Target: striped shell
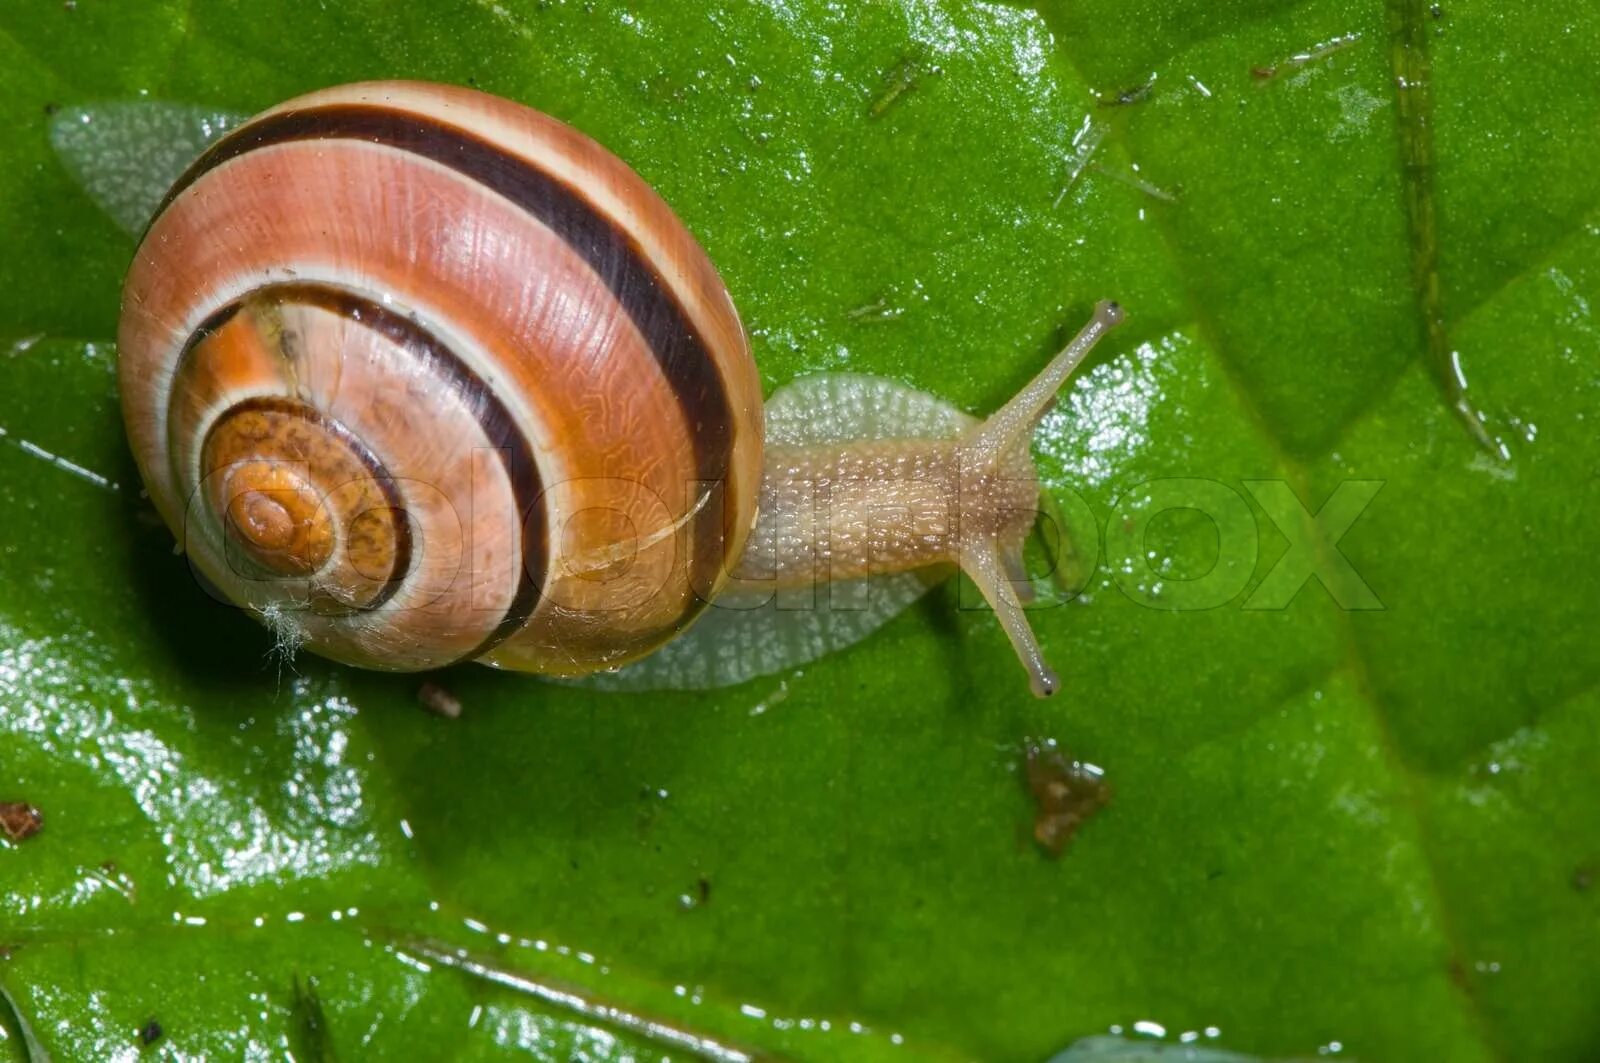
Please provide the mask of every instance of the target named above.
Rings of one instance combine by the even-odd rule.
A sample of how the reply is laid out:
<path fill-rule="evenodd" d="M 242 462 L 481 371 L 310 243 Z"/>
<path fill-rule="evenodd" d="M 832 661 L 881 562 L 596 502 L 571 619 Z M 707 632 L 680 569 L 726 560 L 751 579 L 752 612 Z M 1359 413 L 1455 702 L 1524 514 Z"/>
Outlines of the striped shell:
<path fill-rule="evenodd" d="M 519 670 L 578 676 L 640 657 L 685 628 L 723 582 L 753 523 L 763 461 L 760 383 L 737 314 L 712 264 L 664 202 L 621 160 L 560 122 L 520 105 L 466 89 L 400 82 L 351 85 L 310 94 L 265 112 L 212 147 L 176 184 L 146 233 L 126 282 L 119 338 L 121 383 L 128 437 L 152 498 L 207 582 L 270 621 L 284 638 L 342 662 L 407 671 L 473 658 Z"/>

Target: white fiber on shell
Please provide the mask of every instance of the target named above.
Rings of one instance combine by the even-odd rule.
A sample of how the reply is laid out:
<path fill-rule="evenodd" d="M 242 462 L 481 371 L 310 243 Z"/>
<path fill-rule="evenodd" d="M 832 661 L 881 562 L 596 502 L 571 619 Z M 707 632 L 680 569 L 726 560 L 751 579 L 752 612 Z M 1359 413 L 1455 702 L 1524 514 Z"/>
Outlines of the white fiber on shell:
<path fill-rule="evenodd" d="M 295 658 L 307 640 L 307 633 L 294 607 L 274 602 L 268 604 L 259 610 L 258 616 L 273 636 L 271 655 L 278 665 L 280 672 L 286 666 L 293 670 Z"/>
<path fill-rule="evenodd" d="M 245 116 L 198 106 L 137 100 L 108 102 L 60 109 L 53 117 L 49 132 L 51 144 L 67 170 L 93 201 L 131 235 L 142 233 L 170 188 L 207 146 L 247 120 Z"/>
<path fill-rule="evenodd" d="M 930 570 L 835 582 L 770 596 L 764 603 L 738 595 L 726 595 L 713 604 L 690 629 L 649 656 L 613 672 L 602 673 L 569 682 L 596 689 L 624 691 L 715 689 L 791 669 L 860 642 L 911 605 L 946 574 Z M 945 401 L 894 380 L 844 373 L 805 376 L 776 391 L 765 407 L 766 441 L 768 448 L 889 438 L 951 438 L 979 422 Z"/>

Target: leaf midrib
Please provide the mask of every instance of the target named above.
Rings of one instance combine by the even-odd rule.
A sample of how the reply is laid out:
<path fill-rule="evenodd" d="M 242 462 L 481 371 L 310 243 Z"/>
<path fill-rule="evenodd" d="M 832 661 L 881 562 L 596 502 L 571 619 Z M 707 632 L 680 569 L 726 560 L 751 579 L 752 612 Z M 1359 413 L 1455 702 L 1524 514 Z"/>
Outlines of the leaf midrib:
<path fill-rule="evenodd" d="M 1436 855 L 1417 793 L 1418 781 L 1394 739 L 1392 723 L 1371 682 L 1369 668 L 1346 610 L 1339 609 L 1339 625 L 1345 660 L 1329 672 L 1347 669 L 1381 739 L 1382 753 L 1389 772 L 1396 778 L 1427 872 L 1427 887 L 1449 955 L 1450 968 L 1464 970 L 1465 948 L 1444 889 Z M 1237 399 L 1302 501 L 1311 498 L 1309 468 L 1305 461 L 1292 455 L 1271 428 L 1253 394 L 1243 383 L 1235 362 L 1180 263 L 1176 241 L 1162 210 L 1151 211 L 1155 227 L 1182 288 L 1194 323 Z M 1467 979 L 1450 979 L 1448 969 L 1444 974 L 1487 1055 L 1499 1062 L 1510 1059 Z M 1058 38 L 1054 46 L 1082 86 L 1090 85 L 1081 65 Z M 1132 160 L 1138 159 L 1121 127 L 1113 122 L 1106 135 Z M 1338 548 L 1313 527 L 1318 554 L 1325 562 Z M 1428 277 L 1414 277 L 1414 307 L 1424 307 L 1429 296 L 1423 289 Z M 1333 449 L 1348 429 L 1348 423 L 1340 427 L 1325 451 Z M 1389 3 L 1419 4 L 1421 0 L 1385 0 Z"/>

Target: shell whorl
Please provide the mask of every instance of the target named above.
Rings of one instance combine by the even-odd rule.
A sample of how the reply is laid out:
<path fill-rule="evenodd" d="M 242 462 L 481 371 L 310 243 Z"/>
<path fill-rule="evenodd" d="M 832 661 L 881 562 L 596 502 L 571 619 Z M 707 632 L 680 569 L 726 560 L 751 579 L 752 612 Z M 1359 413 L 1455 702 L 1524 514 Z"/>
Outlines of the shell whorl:
<path fill-rule="evenodd" d="M 379 668 L 419 669 L 475 657 L 516 669 L 579 675 L 645 654 L 691 621 L 731 568 L 753 519 L 761 472 L 761 392 L 740 323 L 713 266 L 662 200 L 607 150 L 544 114 L 470 90 L 415 83 L 371 83 L 317 92 L 264 113 L 219 142 L 177 183 L 145 236 L 127 280 L 119 339 L 124 410 L 132 447 L 154 501 L 205 576 L 233 600 L 292 622 L 309 647 L 336 659 Z"/>

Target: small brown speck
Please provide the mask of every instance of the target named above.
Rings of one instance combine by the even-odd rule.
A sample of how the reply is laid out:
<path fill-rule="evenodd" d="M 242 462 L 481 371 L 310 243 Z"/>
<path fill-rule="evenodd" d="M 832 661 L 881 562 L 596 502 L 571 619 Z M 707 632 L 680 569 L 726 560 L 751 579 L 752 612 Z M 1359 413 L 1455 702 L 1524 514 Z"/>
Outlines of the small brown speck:
<path fill-rule="evenodd" d="M 1250 72 L 1252 77 L 1258 80 L 1268 80 L 1276 76 L 1278 70 L 1274 67 L 1262 66 L 1256 66 L 1251 68 Z"/>
<path fill-rule="evenodd" d="M 154 1043 L 162 1037 L 164 1032 L 159 1022 L 152 1018 L 143 1025 L 139 1032 L 139 1038 L 143 1045 L 148 1046 Z"/>
<path fill-rule="evenodd" d="M 1585 893 L 1593 888 L 1597 867 L 1596 863 L 1589 863 L 1580 866 L 1574 870 L 1571 879 L 1572 888 L 1577 892 Z"/>
<path fill-rule="evenodd" d="M 422 684 L 417 693 L 419 703 L 430 712 L 438 716 L 449 719 L 458 719 L 462 715 L 463 707 L 459 698 L 439 684 L 430 681 Z"/>
<path fill-rule="evenodd" d="M 1053 857 L 1061 854 L 1084 823 L 1109 802 L 1112 793 L 1100 769 L 1071 758 L 1052 740 L 1028 740 L 1025 744 L 1025 781 L 1036 806 L 1033 836 L 1037 844 Z"/>
<path fill-rule="evenodd" d="M 42 829 L 43 821 L 42 811 L 25 801 L 0 801 L 0 829 L 12 842 L 19 842 L 27 839 L 38 833 Z"/>

